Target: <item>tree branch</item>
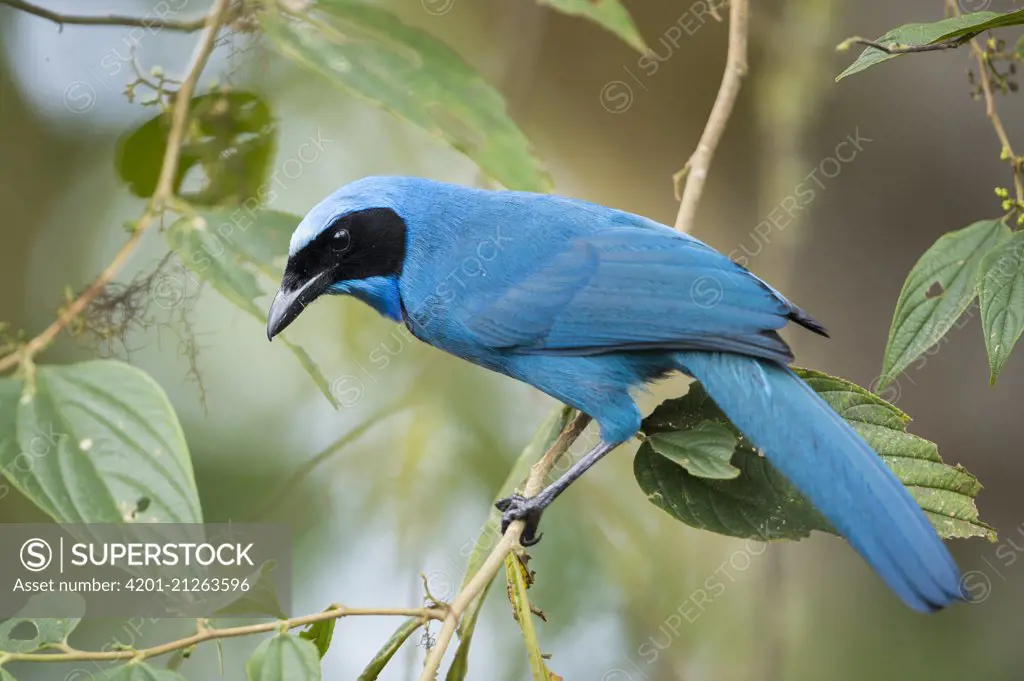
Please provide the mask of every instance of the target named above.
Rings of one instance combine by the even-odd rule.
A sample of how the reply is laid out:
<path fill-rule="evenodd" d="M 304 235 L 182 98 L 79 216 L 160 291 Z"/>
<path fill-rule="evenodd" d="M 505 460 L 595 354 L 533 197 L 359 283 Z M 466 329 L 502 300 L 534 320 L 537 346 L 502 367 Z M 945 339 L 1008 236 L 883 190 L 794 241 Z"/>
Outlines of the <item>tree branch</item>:
<path fill-rule="evenodd" d="M 51 344 L 63 329 L 84 311 L 113 279 L 138 245 L 146 229 L 160 216 L 174 196 L 173 182 L 178 166 L 181 148 L 192 98 L 199 78 L 216 44 L 216 37 L 223 22 L 231 0 L 217 0 L 204 21 L 207 27 L 197 47 L 190 69 L 175 97 L 167 146 L 156 189 L 141 217 L 137 221 L 131 236 L 93 283 L 65 308 L 53 323 L 19 350 L 0 360 L 0 372 L 5 371 L 33 357 Z M 8 4 L 8 0 L 0 0 Z"/>
<path fill-rule="evenodd" d="M 203 28 L 212 15 L 193 20 L 174 21 L 161 18 L 135 17 L 111 15 L 101 16 L 80 16 L 68 15 L 60 13 L 28 3 L 23 0 L 0 0 L 0 5 L 6 5 L 18 10 L 43 18 L 58 24 L 62 30 L 64 25 L 121 26 L 128 26 L 152 29 L 164 29 L 177 31 L 192 32 Z"/>
<path fill-rule="evenodd" d="M 519 544 L 519 540 L 525 526 L 524 521 L 514 521 L 509 527 L 476 573 L 448 607 L 442 628 L 425 662 L 419 681 L 433 681 L 436 677 L 443 657 L 457 628 L 462 615 L 495 577 L 504 564 L 505 559 Z M 592 419 L 581 412 L 563 431 L 541 459 L 532 466 L 523 493 L 524 497 L 532 497 L 542 490 L 545 480 L 556 462 L 582 433 Z"/>
<path fill-rule="evenodd" d="M 676 229 L 685 232 L 691 231 L 713 156 L 732 112 L 744 77 L 747 71 L 747 50 L 749 26 L 749 0 L 733 0 L 730 4 L 730 19 L 728 53 L 724 76 L 709 118 L 696 149 L 679 175 L 688 173 L 675 224 Z"/>
<path fill-rule="evenodd" d="M 139 650 L 81 651 L 65 646 L 60 653 L 0 653 L 0 665 L 12 662 L 57 662 L 143 660 L 187 648 L 208 641 L 292 629 L 323 621 L 359 616 L 398 616 L 418 618 L 422 620 L 444 620 L 447 615 L 445 610 L 437 608 L 350 608 L 340 605 L 332 605 L 329 609 L 313 614 L 282 620 L 229 628 L 212 628 L 201 624 L 195 634 L 178 640 Z"/>
<path fill-rule="evenodd" d="M 1018 206 L 1024 205 L 1024 181 L 1021 174 L 1021 159 L 1015 154 L 996 107 L 995 100 L 989 80 L 989 63 L 985 51 L 978 42 L 976 33 L 970 35 L 971 53 L 978 65 L 982 91 L 986 107 L 986 114 L 1002 147 L 1000 155 L 1008 158 L 1011 166 L 1016 199 Z M 950 13 L 954 16 L 960 16 L 961 12 L 957 0 L 947 0 L 946 5 Z"/>
<path fill-rule="evenodd" d="M 897 55 L 922 52 L 938 51 L 958 48 L 979 34 L 976 31 L 949 41 L 922 45 L 902 45 L 895 43 L 887 45 L 860 37 L 852 37 L 844 41 L 837 46 L 838 50 L 843 51 L 855 44 L 873 48 L 889 55 Z"/>

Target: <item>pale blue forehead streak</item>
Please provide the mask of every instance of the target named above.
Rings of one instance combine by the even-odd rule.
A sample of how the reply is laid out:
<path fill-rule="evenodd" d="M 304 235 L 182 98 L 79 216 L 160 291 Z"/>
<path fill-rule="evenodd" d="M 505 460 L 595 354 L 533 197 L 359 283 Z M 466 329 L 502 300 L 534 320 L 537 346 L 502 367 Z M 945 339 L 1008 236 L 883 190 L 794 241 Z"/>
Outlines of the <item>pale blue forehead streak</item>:
<path fill-rule="evenodd" d="M 333 223 L 336 219 L 349 212 L 345 207 L 331 202 L 329 198 L 315 206 L 302 220 L 292 235 L 289 247 L 289 256 L 293 255 L 314 239 L 329 225 Z"/>
<path fill-rule="evenodd" d="M 397 200 L 401 193 L 415 190 L 426 183 L 418 178 L 413 178 L 382 176 L 372 176 L 352 182 L 339 189 L 312 208 L 300 223 L 293 234 L 290 242 L 289 255 L 293 255 L 314 239 L 338 218 L 352 212 L 373 208 L 390 208 L 397 210 Z"/>

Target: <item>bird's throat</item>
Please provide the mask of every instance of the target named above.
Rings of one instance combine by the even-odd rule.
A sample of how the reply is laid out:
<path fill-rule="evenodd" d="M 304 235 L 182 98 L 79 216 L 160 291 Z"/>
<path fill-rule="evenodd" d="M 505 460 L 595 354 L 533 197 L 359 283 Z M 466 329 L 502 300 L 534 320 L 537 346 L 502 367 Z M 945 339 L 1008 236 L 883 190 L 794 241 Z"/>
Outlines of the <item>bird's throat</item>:
<path fill-rule="evenodd" d="M 376 276 L 362 279 L 339 282 L 331 286 L 329 291 L 334 294 L 345 294 L 350 295 L 370 306 L 379 313 L 395 321 L 402 321 L 402 306 L 398 283 L 398 277 L 394 275 L 387 276 Z"/>

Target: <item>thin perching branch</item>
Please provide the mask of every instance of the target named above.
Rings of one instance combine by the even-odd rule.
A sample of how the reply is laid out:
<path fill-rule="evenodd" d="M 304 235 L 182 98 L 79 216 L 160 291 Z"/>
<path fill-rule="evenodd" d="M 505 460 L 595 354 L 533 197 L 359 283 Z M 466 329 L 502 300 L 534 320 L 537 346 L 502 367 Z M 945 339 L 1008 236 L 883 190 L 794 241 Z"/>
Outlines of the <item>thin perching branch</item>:
<path fill-rule="evenodd" d="M 855 44 L 873 48 L 889 55 L 894 55 L 955 49 L 961 46 L 979 34 L 977 32 L 973 32 L 949 41 L 919 45 L 903 45 L 896 43 L 886 45 L 882 43 L 857 36 L 849 38 L 838 45 L 836 50 L 843 51 Z"/>
<path fill-rule="evenodd" d="M 323 621 L 358 616 L 400 616 L 417 618 L 423 621 L 445 619 L 446 611 L 438 608 L 351 608 L 341 605 L 333 605 L 328 609 L 318 613 L 282 620 L 229 628 L 215 628 L 206 626 L 201 619 L 195 634 L 177 640 L 143 649 L 126 649 L 99 651 L 80 651 L 64 644 L 60 646 L 60 653 L 0 653 L 0 665 L 12 662 L 76 662 L 85 661 L 106 662 L 126 660 L 140 661 L 191 647 L 204 642 L 278 631 L 285 631 Z"/>
<path fill-rule="evenodd" d="M 197 19 L 176 21 L 162 18 L 136 17 L 111 15 L 93 16 L 70 15 L 64 14 L 31 4 L 22 0 L 0 0 L 0 5 L 6 5 L 18 10 L 43 18 L 58 24 L 61 28 L 65 25 L 111 26 L 125 26 L 191 32 L 199 30 L 207 24 L 208 17 L 201 17 Z"/>
<path fill-rule="evenodd" d="M 1021 175 L 1021 161 L 1014 152 L 1009 139 L 997 110 L 988 74 L 989 65 L 985 52 L 973 33 L 970 42 L 972 55 L 978 64 L 982 90 L 986 107 L 986 114 L 1002 147 L 1001 154 L 1008 159 L 1011 165 L 1017 205 L 1024 205 L 1024 182 Z M 949 12 L 954 16 L 960 16 L 961 12 L 956 0 L 947 0 L 946 5 Z"/>
<path fill-rule="evenodd" d="M 733 0 L 730 4 L 730 18 L 728 51 L 724 76 L 710 115 L 697 147 L 684 168 L 688 173 L 674 227 L 686 233 L 691 230 L 699 202 L 701 198 L 712 159 L 733 110 L 743 79 L 747 71 L 747 51 L 749 27 L 749 0 Z"/>
<path fill-rule="evenodd" d="M 0 372 L 5 371 L 26 360 L 30 360 L 53 342 L 58 335 L 68 324 L 85 311 L 91 302 L 101 293 L 117 274 L 138 245 L 146 229 L 159 217 L 174 198 L 174 183 L 191 102 L 199 78 L 216 44 L 216 37 L 223 23 L 231 0 L 217 0 L 205 20 L 206 28 L 197 48 L 188 73 L 176 95 L 171 115 L 171 123 L 167 145 L 156 189 L 141 217 L 137 221 L 130 237 L 99 276 L 72 302 L 61 313 L 53 323 L 19 350 L 0 360 Z"/>
<path fill-rule="evenodd" d="M 425 662 L 419 681 L 433 681 L 436 677 L 443 657 L 459 624 L 462 615 L 495 577 L 504 564 L 505 559 L 519 544 L 520 537 L 525 527 L 525 521 L 514 521 L 509 527 L 476 573 L 449 605 L 441 630 Z M 522 495 L 528 498 L 540 492 L 549 473 L 559 458 L 565 454 L 591 421 L 588 415 L 580 413 L 563 431 L 541 459 L 532 466 Z"/>

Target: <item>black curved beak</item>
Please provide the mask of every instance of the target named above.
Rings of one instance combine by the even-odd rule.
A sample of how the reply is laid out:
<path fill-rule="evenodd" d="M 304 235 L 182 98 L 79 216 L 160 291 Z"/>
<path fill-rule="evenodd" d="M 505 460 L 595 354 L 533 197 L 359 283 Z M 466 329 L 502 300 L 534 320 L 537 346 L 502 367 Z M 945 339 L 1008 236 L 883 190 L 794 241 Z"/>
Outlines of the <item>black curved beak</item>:
<path fill-rule="evenodd" d="M 275 297 L 268 314 L 267 336 L 270 341 L 288 326 L 299 316 L 306 306 L 318 297 L 330 286 L 331 280 L 327 271 L 323 271 L 307 280 L 296 285 L 291 285 L 290 277 L 286 275 L 281 287 Z"/>

